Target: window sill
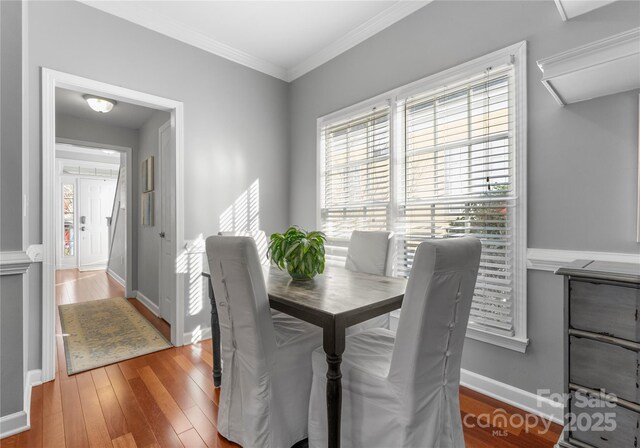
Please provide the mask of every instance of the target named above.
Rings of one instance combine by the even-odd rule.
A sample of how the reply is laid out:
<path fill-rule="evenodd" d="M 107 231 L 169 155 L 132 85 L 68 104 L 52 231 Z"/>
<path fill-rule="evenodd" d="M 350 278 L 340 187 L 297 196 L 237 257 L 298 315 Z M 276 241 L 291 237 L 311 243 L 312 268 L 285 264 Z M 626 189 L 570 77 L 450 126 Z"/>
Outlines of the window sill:
<path fill-rule="evenodd" d="M 521 353 L 525 353 L 529 342 L 529 338 L 522 338 L 506 336 L 488 332 L 477 328 L 467 327 L 466 337 L 472 339 L 495 345 L 501 347 L 516 351 Z"/>
<path fill-rule="evenodd" d="M 505 336 L 492 333 L 475 328 L 469 327 L 467 330 L 466 337 L 472 339 L 480 341 L 515 351 L 522 353 L 525 353 L 529 342 L 528 338 L 521 338 Z M 397 325 L 400 314 L 400 310 L 395 310 L 390 313 L 391 319 L 391 329 L 393 330 L 397 329 Z"/>

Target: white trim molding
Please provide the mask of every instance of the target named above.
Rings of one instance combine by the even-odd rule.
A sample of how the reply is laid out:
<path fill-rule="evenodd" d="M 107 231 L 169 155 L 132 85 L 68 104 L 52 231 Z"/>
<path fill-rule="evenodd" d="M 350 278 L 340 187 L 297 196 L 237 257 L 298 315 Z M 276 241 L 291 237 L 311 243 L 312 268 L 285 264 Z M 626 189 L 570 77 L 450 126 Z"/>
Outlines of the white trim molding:
<path fill-rule="evenodd" d="M 20 275 L 25 274 L 32 263 L 32 260 L 25 251 L 5 251 L 0 253 L 0 275 Z"/>
<path fill-rule="evenodd" d="M 174 146 L 172 154 L 175 172 L 176 219 L 175 224 L 175 252 L 178 256 L 184 244 L 184 161 L 184 108 L 182 102 L 54 70 L 42 67 L 41 72 L 41 127 L 42 161 L 42 220 L 43 224 L 42 239 L 43 246 L 42 289 L 42 377 L 45 382 L 54 379 L 56 368 L 55 309 L 55 246 L 56 236 L 55 227 L 49 224 L 55 220 L 55 192 L 53 187 L 55 180 L 55 89 L 59 87 L 110 98 L 132 104 L 170 112 Z M 171 327 L 171 341 L 176 346 L 182 346 L 184 333 L 184 309 L 185 293 L 183 273 L 176 273 L 175 296 L 176 321 Z"/>
<path fill-rule="evenodd" d="M 26 431 L 30 429 L 28 414 L 29 413 L 24 410 L 15 413 L 0 417 L 0 440 L 10 436 Z"/>
<path fill-rule="evenodd" d="M 597 1 L 589 0 L 555 0 L 555 3 L 561 18 L 565 22 L 576 17 L 602 7 L 614 2 L 615 0 L 601 0 Z"/>
<path fill-rule="evenodd" d="M 529 248 L 527 254 L 528 263 L 527 264 L 528 269 L 554 272 L 562 266 L 576 260 L 590 260 L 640 264 L 640 253 L 620 253 L 592 251 L 560 250 L 551 249 Z"/>
<path fill-rule="evenodd" d="M 297 65 L 289 69 L 285 80 L 290 82 L 298 78 L 338 56 L 413 13 L 430 3 L 432 0 L 424 0 L 418 1 L 414 0 L 412 1 L 398 1 L 372 18 L 362 24 Z"/>
<path fill-rule="evenodd" d="M 637 74 L 640 67 L 640 28 L 636 28 L 545 58 L 538 60 L 537 64 L 543 75 L 541 81 L 559 105 L 563 105 L 640 88 L 640 78 Z"/>
<path fill-rule="evenodd" d="M 316 53 L 294 67 L 283 67 L 228 45 L 197 31 L 181 22 L 158 13 L 148 6 L 140 5 L 135 8 L 130 8 L 122 2 L 110 2 L 86 0 L 78 1 L 104 12 L 118 17 L 141 26 L 244 66 L 288 82 L 292 81 L 343 53 L 430 3 L 433 0 L 422 0 L 398 1 Z"/>
<path fill-rule="evenodd" d="M 515 278 L 513 297 L 513 336 L 502 335 L 478 328 L 468 328 L 467 337 L 524 353 L 529 343 L 527 327 L 527 88 L 527 56 L 527 41 L 522 41 L 427 77 L 378 95 L 369 99 L 318 118 L 316 139 L 316 227 L 321 228 L 322 187 L 324 174 L 322 129 L 336 122 L 344 120 L 380 104 L 390 104 L 392 110 L 397 110 L 397 103 L 408 97 L 468 80 L 473 77 L 486 72 L 487 67 L 496 67 L 511 63 L 514 69 L 515 89 L 515 103 L 511 113 L 517 114 L 513 118 L 515 125 L 515 160 L 513 171 L 516 204 L 514 224 L 516 231 L 513 238 L 514 251 L 513 272 Z M 393 176 L 397 172 L 395 167 L 400 145 L 391 143 L 391 187 L 394 192 Z M 392 142 L 396 142 L 402 133 L 394 132 L 395 123 L 399 122 L 398 113 L 391 115 L 390 133 Z M 392 202 L 392 214 L 398 207 Z M 395 221 L 391 219 L 391 226 L 395 226 Z M 390 201 L 394 201 L 393 193 Z"/>
<path fill-rule="evenodd" d="M 552 400 L 550 398 L 535 394 L 495 380 L 461 368 L 461 376 L 460 381 L 461 385 L 487 396 L 491 397 L 535 415 L 548 419 L 558 424 L 563 425 L 563 419 L 564 409 L 563 404 Z"/>
<path fill-rule="evenodd" d="M 201 33 L 171 18 L 159 14 L 151 7 L 140 5 L 135 8 L 130 8 L 122 2 L 111 2 L 84 0 L 79 0 L 80 2 L 109 14 L 116 16 L 133 23 L 218 56 L 231 61 L 282 80 L 288 81 L 286 69 L 263 59 L 252 55 L 223 43 Z"/>
<path fill-rule="evenodd" d="M 126 283 L 124 279 L 114 271 L 110 268 L 107 268 L 107 274 L 114 280 L 124 288 L 126 288 Z"/>
<path fill-rule="evenodd" d="M 529 343 L 529 339 L 525 332 L 525 337 L 519 336 L 507 336 L 483 330 L 479 328 L 468 327 L 467 326 L 466 337 L 472 339 L 498 346 L 504 348 L 516 351 L 524 354 Z"/>
<path fill-rule="evenodd" d="M 160 313 L 159 306 L 149 299 L 149 298 L 139 291 L 134 291 L 135 295 L 135 298 L 139 301 L 151 312 L 157 317 L 159 317 Z"/>
<path fill-rule="evenodd" d="M 0 439 L 1 439 L 26 431 L 30 429 L 30 408 L 32 391 L 32 387 L 42 384 L 41 377 L 41 370 L 31 370 L 26 373 L 24 380 L 24 389 L 23 410 L 17 412 L 6 416 L 0 417 Z"/>
<path fill-rule="evenodd" d="M 41 263 L 43 260 L 43 256 L 42 251 L 43 249 L 41 244 L 33 244 L 29 246 L 28 246 L 26 250 L 26 254 L 30 257 L 33 263 Z"/>

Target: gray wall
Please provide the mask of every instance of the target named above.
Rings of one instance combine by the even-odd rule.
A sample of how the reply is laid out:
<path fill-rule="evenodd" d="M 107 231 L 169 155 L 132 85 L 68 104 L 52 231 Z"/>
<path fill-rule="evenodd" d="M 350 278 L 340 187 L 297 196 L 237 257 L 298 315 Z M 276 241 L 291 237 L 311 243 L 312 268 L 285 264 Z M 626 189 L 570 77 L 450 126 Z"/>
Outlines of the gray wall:
<path fill-rule="evenodd" d="M 0 314 L 1 318 L 0 333 L 0 397 L 0 416 L 4 416 L 23 410 L 23 360 L 22 347 L 23 341 L 22 326 L 23 306 L 22 293 L 22 275 L 0 276 Z"/>
<path fill-rule="evenodd" d="M 563 23 L 553 1 L 511 2 L 498 1 L 466 2 L 447 1 L 432 3 L 292 83 L 290 91 L 290 137 L 291 141 L 290 200 L 290 223 L 310 228 L 315 227 L 316 119 L 321 116 L 523 40 L 528 41 L 528 247 L 639 253 L 635 240 L 638 151 L 638 92 L 629 92 L 560 108 L 540 82 L 541 75 L 536 60 L 640 25 L 640 2 L 619 2 Z M 531 342 L 525 355 L 473 340 L 466 340 L 463 368 L 533 392 L 540 388 L 562 390 L 562 280 L 548 273 L 530 271 L 528 277 L 528 323 Z"/>
<path fill-rule="evenodd" d="M 22 128 L 21 124 L 22 116 L 22 91 L 21 68 L 22 64 L 21 13 L 21 7 L 20 2 L 0 2 L 0 52 L 1 56 L 0 67 L 0 115 L 1 119 L 0 128 L 0 200 L 2 204 L 0 211 L 0 250 L 22 250 L 22 224 L 21 213 L 14 212 L 22 209 L 22 182 L 21 178 L 22 160 Z"/>
<path fill-rule="evenodd" d="M 141 167 L 143 161 L 150 157 L 154 157 L 155 169 L 154 188 L 155 192 L 154 196 L 155 202 L 154 209 L 155 215 L 154 226 L 142 226 L 140 218 L 136 222 L 138 241 L 138 274 L 137 289 L 154 303 L 159 306 L 159 275 L 160 241 L 158 233 L 160 232 L 160 193 L 159 150 L 159 128 L 172 118 L 168 112 L 156 111 L 139 130 L 139 148 L 136 167 Z M 142 177 L 137 175 L 138 191 L 142 192 Z"/>
<path fill-rule="evenodd" d="M 42 242 L 41 201 L 40 68 L 45 67 L 184 102 L 185 122 L 185 237 L 192 240 L 200 234 L 207 236 L 217 232 L 220 214 L 258 178 L 260 182 L 262 227 L 268 232 L 282 230 L 288 224 L 288 85 L 283 82 L 79 3 L 80 2 L 29 2 L 28 6 L 30 191 L 29 223 L 31 244 Z M 39 270 L 32 277 L 30 284 L 33 322 L 40 322 L 41 283 Z M 184 331 L 189 331 L 198 326 L 208 327 L 208 308 L 204 302 L 199 314 L 189 318 Z M 40 344 L 30 351 L 30 369 L 40 365 Z M 34 323 L 30 340 L 40 342 L 40 326 Z"/>
<path fill-rule="evenodd" d="M 0 194 L 0 251 L 22 251 L 22 221 L 21 217 L 22 203 L 22 152 L 21 59 L 22 44 L 21 33 L 21 6 L 19 2 L 0 2 Z M 23 311 L 23 284 L 21 275 L 0 275 L 0 417 L 23 410 L 23 335 L 22 331 Z"/>

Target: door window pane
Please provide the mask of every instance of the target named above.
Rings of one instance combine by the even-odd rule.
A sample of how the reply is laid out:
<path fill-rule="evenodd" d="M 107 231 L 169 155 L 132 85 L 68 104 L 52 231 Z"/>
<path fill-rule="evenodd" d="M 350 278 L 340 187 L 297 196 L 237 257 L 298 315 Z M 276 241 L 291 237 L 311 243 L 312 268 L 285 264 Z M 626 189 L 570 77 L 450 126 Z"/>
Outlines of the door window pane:
<path fill-rule="evenodd" d="M 74 189 L 74 184 L 63 184 L 63 252 L 64 256 L 75 256 L 75 238 L 74 215 L 75 204 Z"/>

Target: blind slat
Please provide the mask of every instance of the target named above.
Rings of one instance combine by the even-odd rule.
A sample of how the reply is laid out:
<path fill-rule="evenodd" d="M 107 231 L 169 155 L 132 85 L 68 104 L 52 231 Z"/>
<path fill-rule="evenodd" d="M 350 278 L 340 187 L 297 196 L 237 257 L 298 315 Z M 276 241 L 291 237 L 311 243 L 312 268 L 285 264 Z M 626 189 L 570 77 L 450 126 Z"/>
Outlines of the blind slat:
<path fill-rule="evenodd" d="M 472 235 L 482 239 L 483 249 L 470 317 L 470 326 L 506 335 L 514 335 L 513 321 L 515 268 L 514 210 L 518 203 L 515 191 L 515 154 L 514 67 L 505 64 L 453 86 L 446 86 L 398 100 L 395 105 L 400 124 L 391 136 L 391 107 L 384 106 L 321 128 L 322 160 L 321 225 L 330 240 L 338 238 L 342 245 L 328 245 L 327 256 L 332 262 L 340 262 L 346 255 L 345 242 L 353 230 L 392 230 L 396 235 L 395 274 L 409 276 L 417 246 L 425 240 Z M 398 163 L 396 182 L 392 187 L 392 163 Z M 401 147 L 394 148 L 392 142 L 401 141 Z"/>

